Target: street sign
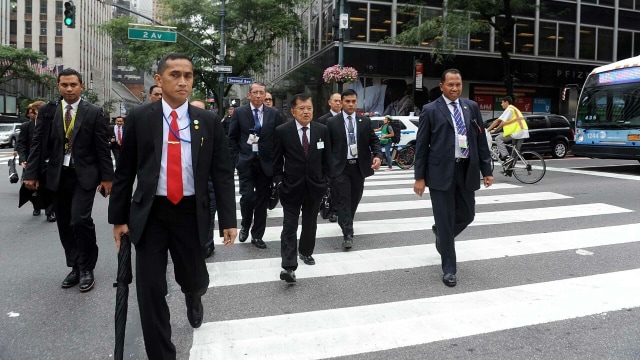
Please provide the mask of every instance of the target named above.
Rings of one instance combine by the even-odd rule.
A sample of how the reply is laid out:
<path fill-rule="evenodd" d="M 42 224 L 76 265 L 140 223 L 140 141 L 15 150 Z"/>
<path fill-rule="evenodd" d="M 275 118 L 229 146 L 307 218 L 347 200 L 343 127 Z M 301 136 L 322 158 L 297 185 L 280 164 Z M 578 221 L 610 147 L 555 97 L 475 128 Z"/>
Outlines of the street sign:
<path fill-rule="evenodd" d="M 214 72 L 221 73 L 232 73 L 232 66 L 216 65 L 213 68 Z"/>
<path fill-rule="evenodd" d="M 230 77 L 229 77 L 227 77 L 226 82 L 228 84 L 240 84 L 245 85 L 253 83 L 253 79 L 251 78 Z"/>
<path fill-rule="evenodd" d="M 173 31 L 167 31 L 144 29 L 132 28 L 128 28 L 128 38 L 132 39 L 163 42 L 176 42 L 177 37 L 177 33 Z"/>

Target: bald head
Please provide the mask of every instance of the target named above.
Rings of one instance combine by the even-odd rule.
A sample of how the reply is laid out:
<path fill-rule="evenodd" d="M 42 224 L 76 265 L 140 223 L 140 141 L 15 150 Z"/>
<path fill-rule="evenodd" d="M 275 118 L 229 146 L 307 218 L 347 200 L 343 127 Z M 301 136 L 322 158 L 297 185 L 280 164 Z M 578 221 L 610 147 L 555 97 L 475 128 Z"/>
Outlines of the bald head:
<path fill-rule="evenodd" d="M 330 96 L 328 103 L 331 109 L 334 113 L 338 113 L 341 111 L 342 107 L 341 94 L 339 93 L 335 93 Z"/>
<path fill-rule="evenodd" d="M 189 103 L 194 106 L 202 109 L 206 109 L 206 106 L 204 102 L 199 100 L 194 100 Z"/>

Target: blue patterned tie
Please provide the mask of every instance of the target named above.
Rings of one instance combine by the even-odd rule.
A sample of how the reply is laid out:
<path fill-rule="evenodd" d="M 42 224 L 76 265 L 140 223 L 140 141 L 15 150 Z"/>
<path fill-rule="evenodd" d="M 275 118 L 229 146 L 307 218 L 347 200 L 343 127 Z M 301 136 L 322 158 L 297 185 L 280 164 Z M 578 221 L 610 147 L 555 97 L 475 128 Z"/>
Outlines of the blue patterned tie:
<path fill-rule="evenodd" d="M 257 108 L 255 109 L 254 110 L 254 120 L 255 122 L 254 129 L 257 135 L 259 135 L 260 134 L 261 126 L 258 113 L 259 110 Z"/>
<path fill-rule="evenodd" d="M 455 101 L 450 103 L 453 106 L 454 110 L 453 114 L 456 125 L 458 135 L 466 135 L 467 133 L 465 125 L 460 112 Z M 467 157 L 468 157 L 469 153 L 469 149 L 468 147 L 466 148 L 460 148 L 462 156 Z"/>

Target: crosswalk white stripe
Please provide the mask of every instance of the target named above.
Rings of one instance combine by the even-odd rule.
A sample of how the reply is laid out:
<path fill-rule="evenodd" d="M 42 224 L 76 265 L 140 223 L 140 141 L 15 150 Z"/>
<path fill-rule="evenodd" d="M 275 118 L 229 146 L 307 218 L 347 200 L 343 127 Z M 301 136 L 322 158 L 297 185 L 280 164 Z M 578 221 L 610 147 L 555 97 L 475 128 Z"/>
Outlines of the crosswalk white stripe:
<path fill-rule="evenodd" d="M 537 193 L 520 193 L 507 195 L 479 196 L 476 197 L 476 205 L 497 204 L 526 202 L 567 199 L 571 197 L 551 192 L 539 192 Z M 396 201 L 380 203 L 362 203 L 358 206 L 357 213 L 375 212 L 384 211 L 396 211 L 422 209 L 427 209 L 432 207 L 431 201 L 424 199 L 426 201 L 420 201 L 418 199 L 409 201 Z M 268 218 L 283 218 L 283 209 L 279 207 L 272 210 L 268 211 Z M 236 214 L 238 218 L 241 218 L 241 211 L 237 209 Z"/>
<path fill-rule="evenodd" d="M 367 185 L 365 181 L 365 189 L 363 192 L 363 197 L 377 197 L 382 196 L 405 195 L 415 195 L 413 190 L 413 186 L 407 186 L 400 188 L 386 188 L 373 190 L 367 189 Z M 481 187 L 480 190 L 485 191 L 511 189 L 520 188 L 520 185 L 515 185 L 507 183 L 499 183 L 497 184 L 493 184 L 490 188 Z M 236 202 L 239 202 L 241 196 L 236 196 Z M 428 188 L 424 190 L 426 195 L 428 192 Z"/>
<path fill-rule="evenodd" d="M 549 171 L 561 172 L 577 174 L 586 175 L 605 177 L 613 178 L 617 179 L 628 180 L 640 181 L 640 176 L 635 175 L 623 174 L 611 172 L 605 172 L 585 170 L 566 168 L 546 167 L 546 170 Z"/>
<path fill-rule="evenodd" d="M 477 213 L 473 222 L 470 226 L 492 225 L 568 218 L 599 215 L 629 212 L 632 210 L 602 203 L 584 204 L 526 209 Z M 432 215 L 424 217 L 417 217 L 395 218 L 392 222 L 376 220 L 354 221 L 354 232 L 357 240 L 358 236 L 363 235 L 413 231 L 430 229 L 434 222 Z M 317 238 L 330 237 L 343 237 L 340 227 L 334 223 L 322 223 L 317 226 Z M 267 228 L 263 237 L 264 242 L 280 241 L 281 225 Z M 298 227 L 298 236 L 302 228 Z"/>
<path fill-rule="evenodd" d="M 640 306 L 640 269 L 629 270 L 541 283 L 388 303 L 282 315 L 206 323 L 194 332 L 193 345 L 190 354 L 190 360 L 209 359 L 318 359 L 392 349 L 481 334 L 579 317 Z"/>
<path fill-rule="evenodd" d="M 633 224 L 585 229 L 461 241 L 456 243 L 457 261 L 461 262 L 527 255 L 634 242 L 640 242 L 640 224 Z M 441 260 L 433 244 L 419 245 L 323 254 L 314 254 L 316 265 L 307 267 L 301 261 L 295 276 L 300 279 L 414 268 L 441 264 Z M 212 263 L 207 264 L 210 276 L 210 287 L 279 281 L 278 275 L 281 269 L 281 258 L 270 258 Z"/>

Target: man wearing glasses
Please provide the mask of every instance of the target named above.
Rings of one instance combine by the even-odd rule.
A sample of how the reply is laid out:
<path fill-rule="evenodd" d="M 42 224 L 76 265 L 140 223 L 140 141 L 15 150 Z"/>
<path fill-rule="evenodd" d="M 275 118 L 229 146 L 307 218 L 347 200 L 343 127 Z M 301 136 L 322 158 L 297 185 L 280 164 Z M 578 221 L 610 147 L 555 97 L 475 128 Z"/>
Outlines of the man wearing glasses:
<path fill-rule="evenodd" d="M 265 83 L 252 83 L 248 95 L 250 103 L 236 109 L 231 118 L 229 129 L 229 141 L 230 153 L 237 169 L 239 180 L 240 203 L 242 219 L 238 240 L 242 242 L 246 241 L 250 230 L 252 237 L 251 243 L 262 250 L 267 247 L 262 238 L 265 232 L 268 201 L 273 174 L 273 140 L 276 127 L 282 123 L 282 118 L 276 109 L 266 106 L 264 101 L 267 96 Z"/>
<path fill-rule="evenodd" d="M 274 101 L 271 93 L 267 92 L 266 91 L 264 101 L 264 105 L 265 105 L 272 108 L 274 107 Z"/>
<path fill-rule="evenodd" d="M 149 92 L 149 98 L 150 102 L 155 102 L 161 99 L 162 99 L 162 87 L 161 89 L 158 85 L 154 85 L 150 87 Z"/>

